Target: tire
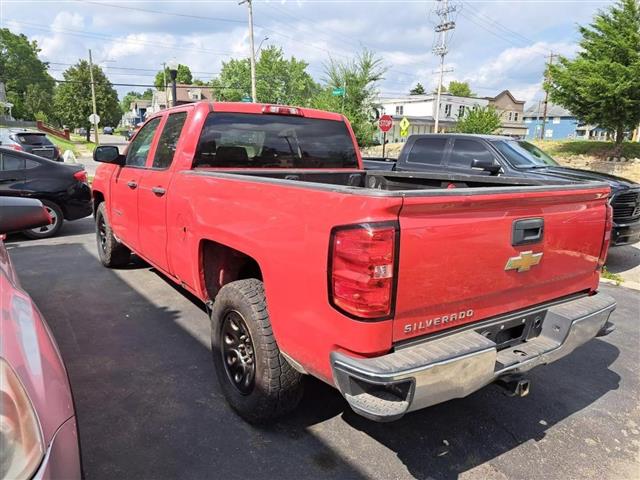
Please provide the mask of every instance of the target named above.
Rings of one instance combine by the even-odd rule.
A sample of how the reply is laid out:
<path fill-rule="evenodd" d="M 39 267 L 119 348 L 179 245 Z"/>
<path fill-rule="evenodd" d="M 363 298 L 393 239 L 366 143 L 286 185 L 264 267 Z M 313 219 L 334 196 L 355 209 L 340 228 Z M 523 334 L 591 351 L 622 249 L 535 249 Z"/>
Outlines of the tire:
<path fill-rule="evenodd" d="M 131 254 L 130 250 L 116 239 L 108 223 L 105 211 L 104 202 L 100 203 L 96 212 L 96 238 L 99 257 L 101 262 L 105 267 L 112 268 L 124 267 L 129 263 Z"/>
<path fill-rule="evenodd" d="M 302 396 L 303 387 L 302 380 L 303 376 L 292 367 L 281 354 L 274 337 L 270 323 L 262 281 L 255 279 L 247 279 L 229 283 L 219 291 L 211 311 L 212 339 L 212 354 L 217 377 L 222 391 L 228 403 L 241 417 L 251 423 L 260 423 L 276 418 L 289 412 L 297 406 Z M 251 376 L 251 365 L 253 365 L 253 379 L 249 381 L 245 380 Z M 237 382 L 238 372 L 245 376 Z M 240 346 L 244 341 L 244 349 Z"/>
<path fill-rule="evenodd" d="M 22 233 L 29 238 L 34 239 L 41 239 L 53 237 L 58 234 L 64 222 L 64 215 L 61 208 L 56 203 L 42 199 L 41 202 L 52 218 L 53 222 L 52 224 L 23 231 Z"/>

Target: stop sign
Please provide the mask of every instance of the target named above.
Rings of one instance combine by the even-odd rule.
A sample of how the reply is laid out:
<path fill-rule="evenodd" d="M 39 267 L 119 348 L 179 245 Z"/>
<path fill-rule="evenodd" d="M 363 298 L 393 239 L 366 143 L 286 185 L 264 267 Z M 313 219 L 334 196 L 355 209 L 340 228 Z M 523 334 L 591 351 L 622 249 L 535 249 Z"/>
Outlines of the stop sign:
<path fill-rule="evenodd" d="M 382 115 L 379 120 L 379 126 L 380 130 L 384 132 L 388 132 L 392 127 L 393 123 L 393 118 L 389 115 Z"/>

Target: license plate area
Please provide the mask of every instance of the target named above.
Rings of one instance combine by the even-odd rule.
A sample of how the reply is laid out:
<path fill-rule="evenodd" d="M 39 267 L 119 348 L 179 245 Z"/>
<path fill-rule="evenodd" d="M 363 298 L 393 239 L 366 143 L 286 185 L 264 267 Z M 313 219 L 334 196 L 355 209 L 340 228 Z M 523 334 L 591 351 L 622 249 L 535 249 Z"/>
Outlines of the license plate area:
<path fill-rule="evenodd" d="M 54 152 L 53 148 L 37 148 L 32 150 L 32 153 L 39 156 L 50 159 L 53 159 L 54 153 Z"/>
<path fill-rule="evenodd" d="M 474 330 L 496 343 L 498 351 L 507 348 L 520 344 L 525 341 L 539 336 L 546 316 L 546 311 L 539 311 L 501 322 L 483 326 Z"/>

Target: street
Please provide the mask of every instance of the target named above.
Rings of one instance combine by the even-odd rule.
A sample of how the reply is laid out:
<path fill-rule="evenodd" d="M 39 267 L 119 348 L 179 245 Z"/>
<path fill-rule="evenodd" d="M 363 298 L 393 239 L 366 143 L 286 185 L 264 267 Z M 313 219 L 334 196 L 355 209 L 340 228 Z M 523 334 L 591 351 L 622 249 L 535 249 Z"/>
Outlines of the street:
<path fill-rule="evenodd" d="M 640 292 L 604 284 L 601 289 L 617 299 L 618 307 L 612 318 L 618 328 L 611 336 L 594 340 L 557 363 L 532 371 L 530 396 L 510 399 L 494 384 L 468 397 L 410 414 L 396 423 L 376 424 L 354 414 L 337 391 L 312 378 L 307 381 L 305 397 L 294 414 L 271 426 L 255 427 L 244 422 L 229 409 L 217 386 L 210 356 L 209 321 L 201 304 L 140 260 L 121 270 L 107 270 L 98 262 L 92 218 L 66 224 L 58 237 L 30 242 L 19 235 L 9 238 L 7 247 L 25 290 L 29 292 L 51 326 L 67 366 L 78 412 L 84 470 L 87 479 L 140 478 L 295 478 L 569 479 L 574 478 L 628 479 L 640 476 L 640 325 Z"/>

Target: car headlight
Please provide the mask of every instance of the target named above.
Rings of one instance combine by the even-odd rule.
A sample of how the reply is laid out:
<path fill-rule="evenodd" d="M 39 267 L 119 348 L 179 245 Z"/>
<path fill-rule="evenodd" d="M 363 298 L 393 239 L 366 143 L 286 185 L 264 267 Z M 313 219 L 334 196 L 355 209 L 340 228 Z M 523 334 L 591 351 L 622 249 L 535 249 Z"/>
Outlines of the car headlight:
<path fill-rule="evenodd" d="M 0 479 L 23 479 L 30 478 L 39 466 L 44 455 L 44 446 L 40 426 L 36 414 L 24 388 L 15 373 L 4 359 L 0 358 Z"/>

